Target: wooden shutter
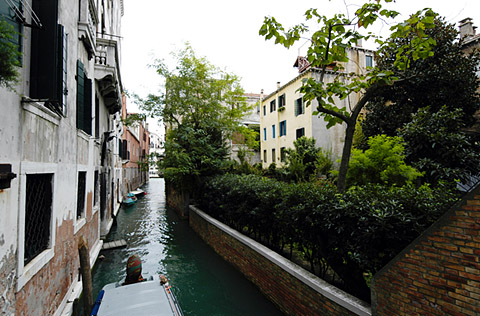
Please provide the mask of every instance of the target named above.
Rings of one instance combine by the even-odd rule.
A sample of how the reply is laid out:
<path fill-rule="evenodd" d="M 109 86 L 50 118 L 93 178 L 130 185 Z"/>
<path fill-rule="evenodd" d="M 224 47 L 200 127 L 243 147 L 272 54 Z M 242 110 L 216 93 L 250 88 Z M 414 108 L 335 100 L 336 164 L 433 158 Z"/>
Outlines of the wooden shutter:
<path fill-rule="evenodd" d="M 30 97 L 34 99 L 45 99 L 58 101 L 58 73 L 57 69 L 58 51 L 58 9 L 58 0 L 32 0 L 32 8 L 42 22 L 43 29 L 32 28 L 31 47 L 31 60 L 30 83 Z"/>
<path fill-rule="evenodd" d="M 85 76 L 84 79 L 84 129 L 83 129 L 87 134 L 92 135 L 92 80 Z"/>
<path fill-rule="evenodd" d="M 20 1 L 18 0 L 10 0 L 8 4 L 7 1 L 3 0 L 4 1 L 0 1 L 0 20 L 5 21 L 11 25 L 16 33 L 17 33 L 10 41 L 18 47 L 20 52 L 22 48 L 21 45 L 22 43 L 21 38 L 22 26 L 20 22 L 16 17 L 14 7 L 21 8 Z"/>
<path fill-rule="evenodd" d="M 56 94 L 55 98 L 58 102 L 58 108 L 62 113 L 66 114 L 67 98 L 67 59 L 68 45 L 67 36 L 64 30 L 64 25 L 58 25 L 58 44 L 56 64 L 57 71 Z"/>
<path fill-rule="evenodd" d="M 85 76 L 84 71 L 84 67 L 83 63 L 79 60 L 77 60 L 77 115 L 77 128 L 83 130 L 84 128 L 85 115 L 84 106 L 84 89 L 85 91 L 84 85 L 85 87 L 84 78 Z"/>

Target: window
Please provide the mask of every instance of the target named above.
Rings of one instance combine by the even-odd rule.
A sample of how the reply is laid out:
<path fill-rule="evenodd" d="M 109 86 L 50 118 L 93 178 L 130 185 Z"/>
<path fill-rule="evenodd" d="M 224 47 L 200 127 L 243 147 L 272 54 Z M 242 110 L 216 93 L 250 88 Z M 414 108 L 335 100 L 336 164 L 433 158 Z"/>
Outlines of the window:
<path fill-rule="evenodd" d="M 265 150 L 264 149 L 263 154 L 264 161 L 266 164 L 267 160 L 267 151 Z"/>
<path fill-rule="evenodd" d="M 286 134 L 286 120 L 282 121 L 280 123 L 280 137 L 283 136 L 287 135 Z"/>
<path fill-rule="evenodd" d="M 95 138 L 99 139 L 100 137 L 100 106 L 99 99 L 97 93 L 95 93 Z"/>
<path fill-rule="evenodd" d="M 82 130 L 91 136 L 92 122 L 92 81 L 85 75 L 83 63 L 79 60 L 77 60 L 77 128 Z"/>
<path fill-rule="evenodd" d="M 57 24 L 58 18 L 58 0 L 32 0 L 32 7 L 42 24 L 43 28 L 32 28 L 31 36 L 30 73 L 30 86 L 29 97 L 33 99 L 46 100 L 45 106 L 54 111 L 64 115 L 66 110 L 67 86 L 67 64 L 68 62 L 67 49 L 68 38 L 62 25 Z"/>
<path fill-rule="evenodd" d="M 286 149 L 285 147 L 281 147 L 280 150 L 280 156 L 281 162 L 284 162 L 286 157 Z"/>
<path fill-rule="evenodd" d="M 51 232 L 50 230 L 52 217 L 53 185 L 53 174 L 29 174 L 26 176 L 25 219 L 25 241 L 24 264 L 28 263 L 34 258 L 49 247 Z"/>
<path fill-rule="evenodd" d="M 267 139 L 267 131 L 265 127 L 263 131 L 264 131 L 264 141 L 268 140 Z"/>
<path fill-rule="evenodd" d="M 295 116 L 297 116 L 305 113 L 304 105 L 303 100 L 303 98 L 297 98 L 295 102 Z"/>
<path fill-rule="evenodd" d="M 296 139 L 298 139 L 303 136 L 305 135 L 305 129 L 303 128 L 299 128 L 301 129 L 297 129 L 296 132 Z"/>
<path fill-rule="evenodd" d="M 20 0 L 13 0 L 9 1 L 0 1 L 0 20 L 6 21 L 8 23 L 12 26 L 14 30 L 17 34 L 9 41 L 18 47 L 19 51 L 21 51 L 22 38 L 20 34 L 22 30 L 20 19 L 18 19 L 15 12 L 12 8 L 14 7 L 21 8 Z"/>
<path fill-rule="evenodd" d="M 97 169 L 94 174 L 94 204 L 96 207 L 99 201 L 99 172 Z"/>
<path fill-rule="evenodd" d="M 275 163 L 276 157 L 276 150 L 274 149 L 272 149 L 272 163 Z"/>
<path fill-rule="evenodd" d="M 266 113 L 266 105 L 263 105 L 263 114 L 265 117 Z"/>
<path fill-rule="evenodd" d="M 279 96 L 278 101 L 279 105 L 278 103 L 279 109 L 283 107 L 285 107 L 286 103 L 286 101 L 285 94 L 281 94 L 283 95 Z"/>
<path fill-rule="evenodd" d="M 373 57 L 368 55 L 365 56 L 366 60 L 365 58 L 366 63 L 366 67 L 373 67 Z"/>
<path fill-rule="evenodd" d="M 275 138 L 276 137 L 275 132 L 275 125 L 272 125 L 272 138 Z"/>
<path fill-rule="evenodd" d="M 78 173 L 78 177 L 77 196 L 77 211 L 76 216 L 77 214 L 77 219 L 83 217 L 85 217 L 85 203 L 86 183 L 86 171 L 82 171 Z"/>
<path fill-rule="evenodd" d="M 272 100 L 270 103 L 270 112 L 272 112 L 276 110 L 276 100 Z"/>

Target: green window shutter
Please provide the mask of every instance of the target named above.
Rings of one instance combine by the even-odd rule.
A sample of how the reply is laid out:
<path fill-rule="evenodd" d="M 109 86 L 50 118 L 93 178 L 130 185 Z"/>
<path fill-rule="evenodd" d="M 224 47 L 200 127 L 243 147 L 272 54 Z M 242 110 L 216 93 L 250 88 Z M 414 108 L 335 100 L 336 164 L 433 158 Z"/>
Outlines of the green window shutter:
<path fill-rule="evenodd" d="M 64 114 L 66 113 L 67 97 L 67 56 L 68 46 L 67 35 L 64 30 L 64 25 L 58 25 L 58 39 L 57 44 L 58 44 L 56 64 L 57 71 L 56 94 L 55 98 L 58 102 L 58 109 Z"/>
<path fill-rule="evenodd" d="M 87 134 L 92 135 L 92 80 L 85 76 L 84 79 L 84 130 Z"/>
<path fill-rule="evenodd" d="M 84 128 L 85 115 L 84 104 L 84 94 L 85 90 L 84 85 L 85 87 L 84 80 L 85 75 L 84 72 L 84 67 L 83 63 L 79 60 L 77 60 L 77 128 L 83 130 Z"/>
<path fill-rule="evenodd" d="M 57 63 L 58 57 L 58 18 L 58 0 L 32 0 L 32 9 L 38 16 L 43 25 L 43 29 L 32 28 L 31 41 L 30 97 L 33 99 L 46 99 L 59 102 L 57 93 L 58 87 L 58 79 Z"/>
<path fill-rule="evenodd" d="M 23 15 L 23 8 L 19 0 L 12 0 L 8 1 L 2 0 L 0 3 L 0 20 L 5 21 L 11 25 L 16 33 L 16 35 L 9 41 L 18 47 L 20 52 L 22 43 L 21 38 L 22 25 L 17 17 L 16 18 L 15 10 L 20 10 L 19 14 L 22 13 Z"/>

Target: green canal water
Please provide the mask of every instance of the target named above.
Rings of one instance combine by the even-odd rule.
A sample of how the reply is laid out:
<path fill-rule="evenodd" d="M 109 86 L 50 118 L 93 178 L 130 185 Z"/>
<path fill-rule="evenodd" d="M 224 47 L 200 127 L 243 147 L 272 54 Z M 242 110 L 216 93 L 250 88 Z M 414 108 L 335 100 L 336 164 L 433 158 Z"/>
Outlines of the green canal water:
<path fill-rule="evenodd" d="M 174 211 L 166 207 L 164 179 L 150 179 L 149 183 L 141 188 L 148 193 L 139 199 L 136 204 L 130 207 L 120 208 L 115 224 L 106 240 L 126 239 L 128 246 L 124 249 L 108 250 L 101 253 L 105 258 L 97 263 L 93 271 L 93 283 L 95 296 L 104 285 L 124 279 L 126 262 L 129 256 L 135 253 L 141 257 L 144 272 L 165 274 L 171 282 L 180 305 L 185 315 L 211 316 L 262 315 L 282 315 L 271 302 L 266 299 L 253 284 L 248 281 L 236 270 L 219 256 L 194 233 L 190 228 L 187 221 L 181 220 Z"/>

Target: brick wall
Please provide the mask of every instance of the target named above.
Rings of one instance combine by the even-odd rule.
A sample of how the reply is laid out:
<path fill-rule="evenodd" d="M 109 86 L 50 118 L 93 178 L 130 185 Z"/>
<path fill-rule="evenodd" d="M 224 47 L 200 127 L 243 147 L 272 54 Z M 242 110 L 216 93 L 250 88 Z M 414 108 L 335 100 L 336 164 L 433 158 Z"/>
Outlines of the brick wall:
<path fill-rule="evenodd" d="M 365 303 L 329 284 L 265 247 L 210 217 L 192 206 L 189 215 L 190 226 L 219 254 L 226 260 L 232 264 L 260 289 L 281 311 L 288 315 L 326 315 L 331 316 L 342 315 L 371 315 L 369 306 Z"/>
<path fill-rule="evenodd" d="M 480 315 L 480 185 L 462 201 L 453 208 L 379 272 L 374 276 L 372 288 L 372 311 L 373 315 Z"/>

